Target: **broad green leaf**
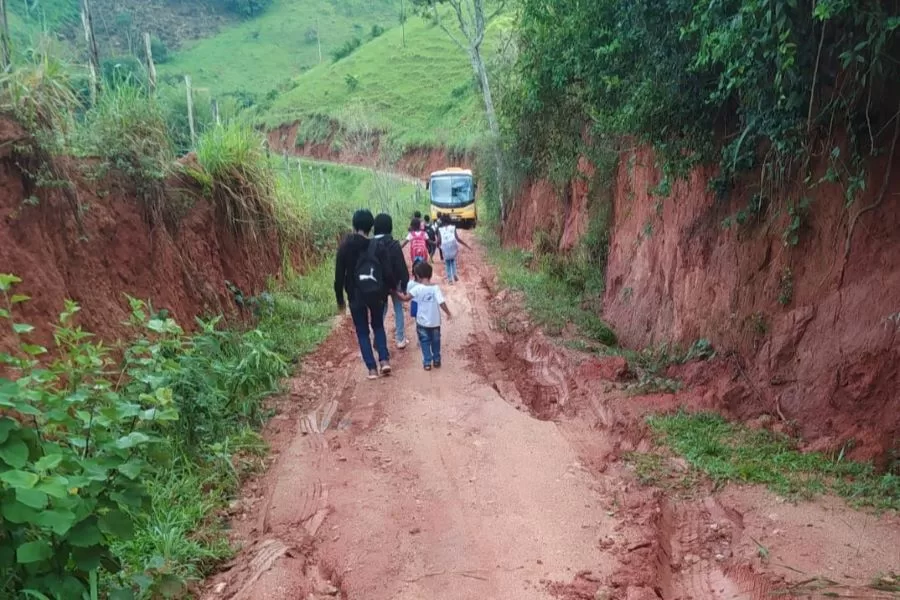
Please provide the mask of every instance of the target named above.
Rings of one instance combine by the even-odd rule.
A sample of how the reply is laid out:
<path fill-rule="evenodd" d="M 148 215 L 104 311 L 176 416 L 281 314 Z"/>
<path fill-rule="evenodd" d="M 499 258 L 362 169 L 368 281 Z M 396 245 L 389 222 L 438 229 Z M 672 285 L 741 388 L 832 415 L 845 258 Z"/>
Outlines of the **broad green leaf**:
<path fill-rule="evenodd" d="M 184 590 L 185 581 L 181 578 L 171 574 L 163 574 L 157 584 L 157 590 L 164 598 L 173 598 L 181 595 Z"/>
<path fill-rule="evenodd" d="M 13 323 L 12 327 L 14 332 L 18 334 L 26 334 L 31 332 L 35 329 L 32 325 L 24 323 Z"/>
<path fill-rule="evenodd" d="M 147 435 L 141 432 L 136 431 L 120 438 L 116 442 L 116 447 L 120 449 L 129 449 L 149 442 L 151 438 Z"/>
<path fill-rule="evenodd" d="M 0 273 L 0 291 L 8 291 L 15 284 L 21 283 L 22 280 L 18 277 L 12 274 L 6 274 Z"/>
<path fill-rule="evenodd" d="M 52 555 L 52 547 L 45 541 L 42 540 L 38 541 L 27 542 L 18 547 L 16 553 L 16 559 L 19 564 L 28 564 L 38 562 L 49 559 Z"/>
<path fill-rule="evenodd" d="M 76 520 L 76 516 L 71 510 L 55 508 L 50 510 L 45 510 L 38 515 L 34 522 L 38 525 L 52 530 L 56 535 L 65 535 L 71 528 Z"/>
<path fill-rule="evenodd" d="M 69 490 L 72 486 L 68 479 L 64 477 L 56 475 L 50 475 L 42 478 L 34 488 L 56 498 L 66 498 L 69 494 Z"/>
<path fill-rule="evenodd" d="M 19 425 L 16 421 L 6 417 L 2 417 L 4 418 L 0 418 L 0 445 L 6 442 L 8 438 L 11 431 L 18 429 Z"/>
<path fill-rule="evenodd" d="M 38 591 L 31 589 L 23 589 L 22 593 L 24 597 L 32 600 L 51 600 L 50 598 Z"/>
<path fill-rule="evenodd" d="M 10 470 L 0 474 L 0 480 L 6 483 L 13 488 L 21 488 L 30 489 L 34 487 L 40 479 L 38 475 L 33 473 L 20 470 Z"/>
<path fill-rule="evenodd" d="M 10 437 L 2 444 L 0 444 L 0 459 L 9 466 L 19 470 L 27 464 L 29 455 L 29 449 L 26 443 L 18 437 Z"/>
<path fill-rule="evenodd" d="M 102 559 L 106 555 L 107 551 L 105 547 L 97 545 L 84 548 L 72 548 L 72 555 L 79 569 L 86 571 L 91 571 L 100 567 Z"/>
<path fill-rule="evenodd" d="M 101 530 L 108 535 L 113 536 L 122 540 L 128 540 L 132 538 L 134 534 L 134 529 L 132 519 L 125 513 L 118 510 L 113 510 L 99 517 L 99 526 Z"/>
<path fill-rule="evenodd" d="M 49 454 L 40 458 L 35 464 L 35 470 L 46 471 L 56 468 L 61 462 L 63 458 L 63 454 Z"/>
<path fill-rule="evenodd" d="M 8 319 L 10 315 L 9 311 L 7 309 L 1 308 L 0 309 L 0 318 L 4 319 Z"/>
<path fill-rule="evenodd" d="M 17 488 L 15 494 L 18 501 L 25 505 L 38 510 L 45 508 L 48 502 L 48 497 L 45 493 L 35 489 Z"/>
<path fill-rule="evenodd" d="M 25 302 L 31 299 L 30 296 L 25 295 L 21 294 L 13 294 L 10 298 L 10 303 L 15 304 Z"/>
<path fill-rule="evenodd" d="M 39 512 L 17 500 L 10 499 L 0 504 L 0 512 L 5 519 L 15 524 L 20 524 L 33 522 Z"/>
<path fill-rule="evenodd" d="M 31 356 L 38 356 L 47 353 L 47 349 L 43 346 L 32 344 L 21 344 L 20 349 Z"/>
<path fill-rule="evenodd" d="M 76 525 L 69 532 L 66 540 L 74 547 L 85 548 L 102 543 L 103 538 L 100 530 L 97 526 L 95 517 L 89 517 Z"/>
<path fill-rule="evenodd" d="M 121 588 L 110 591 L 109 596 L 109 600 L 134 600 L 135 598 L 134 592 L 129 589 Z"/>
<path fill-rule="evenodd" d="M 120 473 L 133 480 L 138 476 L 146 464 L 142 461 L 134 458 L 119 466 L 118 469 Z"/>

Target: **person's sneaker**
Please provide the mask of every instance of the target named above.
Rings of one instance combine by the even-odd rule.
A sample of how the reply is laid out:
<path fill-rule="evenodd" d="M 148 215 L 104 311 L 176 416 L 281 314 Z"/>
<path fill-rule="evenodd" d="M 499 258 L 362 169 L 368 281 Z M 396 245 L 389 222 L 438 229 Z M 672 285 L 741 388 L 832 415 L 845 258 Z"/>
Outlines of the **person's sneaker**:
<path fill-rule="evenodd" d="M 409 344 L 410 343 L 408 339 L 405 339 L 396 343 L 396 345 L 398 349 L 405 349 Z"/>
<path fill-rule="evenodd" d="M 374 380 L 378 378 L 378 370 L 376 369 L 370 369 L 367 376 L 367 379 L 372 380 Z"/>
<path fill-rule="evenodd" d="M 432 365 L 428 364 L 424 365 L 424 371 L 428 371 L 432 370 Z"/>
<path fill-rule="evenodd" d="M 382 375 L 388 375 L 392 372 L 392 368 L 389 362 L 387 361 L 381 361 L 380 364 L 380 370 Z"/>
<path fill-rule="evenodd" d="M 441 368 L 441 362 L 437 361 L 433 363 L 434 368 L 439 369 L 437 368 Z"/>

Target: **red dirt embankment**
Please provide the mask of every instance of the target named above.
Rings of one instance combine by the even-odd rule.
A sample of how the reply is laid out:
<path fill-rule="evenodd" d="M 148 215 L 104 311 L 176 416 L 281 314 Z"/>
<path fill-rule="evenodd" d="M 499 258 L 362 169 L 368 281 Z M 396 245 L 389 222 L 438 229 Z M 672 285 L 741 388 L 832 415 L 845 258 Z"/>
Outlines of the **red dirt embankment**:
<path fill-rule="evenodd" d="M 300 121 L 292 124 L 285 124 L 268 132 L 269 145 L 273 152 L 353 165 L 372 167 L 384 164 L 388 157 L 383 156 L 379 132 L 373 132 L 361 139 L 335 143 L 340 134 L 333 132 L 325 141 L 314 143 L 307 143 L 296 145 L 297 132 L 300 126 Z M 473 159 L 472 155 L 455 153 L 443 148 L 411 148 L 406 150 L 396 160 L 396 164 L 390 166 L 395 172 L 414 177 L 422 178 L 434 171 L 449 167 L 472 168 Z"/>
<path fill-rule="evenodd" d="M 195 315 L 235 314 L 236 306 L 224 283 L 232 280 L 246 295 L 261 292 L 268 274 L 278 274 L 282 263 L 280 246 L 275 231 L 260 232 L 255 241 L 229 231 L 212 203 L 189 182 L 173 178 L 164 185 L 165 200 L 183 207 L 181 218 L 153 218 L 130 181 L 114 172 L 95 180 L 86 178 L 82 168 L 89 165 L 57 160 L 57 166 L 73 184 L 68 194 L 61 188 L 35 188 L 12 149 L 16 140 L 27 140 L 22 129 L 5 120 L 0 123 L 0 272 L 16 274 L 24 280 L 16 290 L 33 298 L 22 305 L 20 318 L 38 328 L 31 338 L 46 344 L 52 340 L 51 331 L 66 298 L 74 300 L 82 307 L 78 323 L 104 340 L 113 340 L 123 333 L 129 312 L 126 294 L 141 299 L 149 299 L 155 309 L 168 309 L 184 327 L 192 326 Z M 5 331 L 0 334 L 0 349 L 8 346 L 11 342 Z"/>
<path fill-rule="evenodd" d="M 653 153 L 646 148 L 621 156 L 615 181 L 603 315 L 628 347 L 642 347 L 672 342 L 686 346 L 703 337 L 711 340 L 721 356 L 734 352 L 720 364 L 691 370 L 688 383 L 703 384 L 684 394 L 686 401 L 746 419 L 765 412 L 794 424 L 814 448 L 833 448 L 852 439 L 857 457 L 888 457 L 900 439 L 900 264 L 900 176 L 894 176 L 880 197 L 885 168 L 900 172 L 900 158 L 888 166 L 884 158 L 870 164 L 866 190 L 847 210 L 842 186 L 825 183 L 809 191 L 802 184 L 784 189 L 763 215 L 742 226 L 723 227 L 723 221 L 747 206 L 747 195 L 736 194 L 728 201 L 721 201 L 707 188 L 713 169 L 695 169 L 687 180 L 674 182 L 667 198 L 651 195 L 661 178 Z M 504 241 L 529 246 L 536 230 L 556 225 L 561 251 L 571 247 L 586 228 L 589 196 L 582 183 L 573 183 L 561 196 L 543 181 L 528 185 L 513 206 Z M 802 216 L 797 246 L 784 243 L 790 217 L 786 208 L 806 196 L 813 201 L 806 216 Z M 876 206 L 859 217 L 847 254 L 848 224 L 861 207 Z"/>

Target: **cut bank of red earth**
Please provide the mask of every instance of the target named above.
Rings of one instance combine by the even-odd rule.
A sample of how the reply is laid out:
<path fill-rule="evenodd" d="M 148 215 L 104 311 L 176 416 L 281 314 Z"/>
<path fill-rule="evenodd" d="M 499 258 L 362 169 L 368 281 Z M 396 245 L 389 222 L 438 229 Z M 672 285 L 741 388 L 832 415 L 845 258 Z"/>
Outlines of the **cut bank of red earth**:
<path fill-rule="evenodd" d="M 827 597 L 836 592 L 860 597 L 885 598 L 867 586 L 871 577 L 897 567 L 893 549 L 900 547 L 900 519 L 854 512 L 837 500 L 791 505 L 760 489 L 732 487 L 681 500 L 637 484 L 634 474 L 618 457 L 624 452 L 650 449 L 642 416 L 674 398 L 631 398 L 623 388 L 621 363 L 598 360 L 554 345 L 529 323 L 516 296 L 498 290 L 478 250 L 461 263 L 462 284 L 445 288 L 454 319 L 445 324 L 443 369 L 424 372 L 415 348 L 394 354 L 395 375 L 373 383 L 364 380 L 353 331 L 346 319 L 291 383 L 291 393 L 267 433 L 277 457 L 270 471 L 249 486 L 235 522 L 235 536 L 246 548 L 229 569 L 210 581 L 204 598 L 466 599 L 595 598 L 634 600 L 690 598 L 699 600 Z M 768 561 L 761 559 L 756 541 L 766 545 Z"/>
<path fill-rule="evenodd" d="M 175 177 L 165 183 L 166 201 L 182 207 L 182 216 L 164 219 L 152 214 L 129 179 L 114 172 L 98 180 L 87 180 L 81 170 L 92 165 L 58 158 L 56 165 L 72 184 L 49 188 L 37 187 L 21 164 L 24 158 L 14 153 L 15 144 L 28 141 L 25 132 L 11 121 L 0 121 L 0 270 L 18 275 L 23 281 L 18 290 L 34 298 L 21 306 L 22 319 L 35 325 L 34 340 L 47 345 L 52 338 L 52 327 L 67 298 L 81 304 L 79 323 L 105 341 L 118 339 L 130 314 L 126 294 L 151 301 L 154 309 L 166 309 L 181 323 L 190 325 L 196 316 L 236 313 L 236 305 L 224 282 L 232 281 L 246 294 L 256 295 L 264 288 L 267 275 L 278 275 L 282 265 L 282 250 L 276 232 L 262 230 L 254 241 L 230 230 L 215 207 L 191 181 Z M 13 341 L 0 336 L 0 348 Z"/>
<path fill-rule="evenodd" d="M 895 250 L 900 230 L 900 153 L 890 165 L 884 156 L 869 164 L 865 191 L 847 208 L 842 184 L 822 183 L 810 191 L 803 182 L 786 186 L 764 215 L 749 225 L 724 227 L 722 223 L 748 205 L 747 195 L 736 191 L 728 201 L 718 200 L 707 184 L 716 173 L 710 168 L 696 168 L 686 180 L 672 181 L 669 196 L 653 195 L 662 178 L 654 152 L 640 147 L 620 157 L 609 200 L 588 189 L 593 167 L 583 158 L 579 165 L 580 175 L 560 194 L 544 181 L 531 181 L 513 203 L 503 242 L 529 249 L 537 231 L 558 242 L 560 253 L 571 249 L 588 231 L 592 203 L 608 202 L 610 244 L 602 315 L 626 347 L 639 348 L 674 342 L 686 348 L 700 338 L 710 339 L 721 354 L 732 353 L 734 358 L 714 372 L 694 368 L 686 385 L 700 384 L 708 390 L 702 404 L 744 421 L 766 414 L 795 424 L 812 449 L 850 448 L 850 455 L 861 460 L 876 458 L 882 466 L 900 451 L 900 376 L 896 367 L 900 356 L 897 314 L 900 309 L 900 256 Z M 797 229 L 797 247 L 785 241 L 784 232 Z M 824 175 L 825 164 L 812 165 L 813 181 Z M 805 195 L 813 200 L 807 212 L 796 207 Z M 856 222 L 852 243 L 848 243 L 849 222 Z M 790 221 L 799 214 L 799 225 Z"/>
<path fill-rule="evenodd" d="M 354 141 L 352 135 L 349 141 L 344 141 L 344 137 L 332 124 L 330 133 L 321 141 L 296 144 L 297 134 L 301 123 L 283 125 L 268 132 L 269 147 L 277 153 L 311 158 L 350 165 L 373 167 L 386 165 L 396 172 L 408 176 L 422 178 L 432 172 L 449 167 L 471 168 L 475 158 L 469 152 L 454 152 L 444 148 L 419 148 L 405 149 L 400 156 L 392 157 L 385 156 L 382 147 L 382 134 L 374 131 Z"/>

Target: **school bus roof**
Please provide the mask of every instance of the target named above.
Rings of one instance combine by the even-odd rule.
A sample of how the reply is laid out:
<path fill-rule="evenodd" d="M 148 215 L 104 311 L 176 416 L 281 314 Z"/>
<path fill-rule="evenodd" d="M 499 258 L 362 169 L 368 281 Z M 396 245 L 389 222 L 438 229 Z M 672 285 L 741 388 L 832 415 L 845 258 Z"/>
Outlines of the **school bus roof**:
<path fill-rule="evenodd" d="M 472 171 L 467 169 L 456 168 L 450 167 L 452 168 L 446 168 L 442 170 L 436 171 L 431 173 L 431 177 L 447 175 L 465 175 L 472 176 Z"/>

